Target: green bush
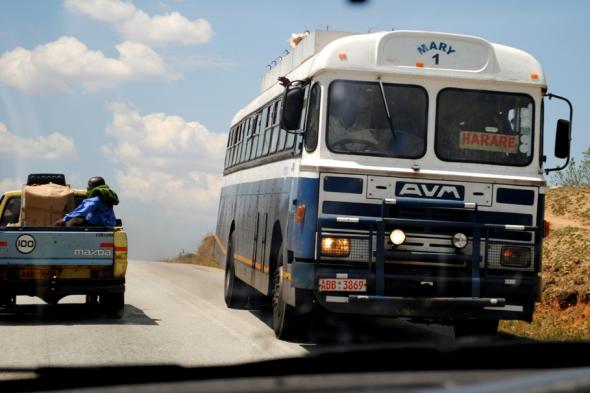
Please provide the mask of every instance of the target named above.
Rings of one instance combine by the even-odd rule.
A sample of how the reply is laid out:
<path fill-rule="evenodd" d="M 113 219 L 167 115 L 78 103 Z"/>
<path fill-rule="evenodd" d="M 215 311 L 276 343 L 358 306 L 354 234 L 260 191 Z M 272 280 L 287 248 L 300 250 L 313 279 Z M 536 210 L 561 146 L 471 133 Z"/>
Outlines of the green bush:
<path fill-rule="evenodd" d="M 553 174 L 550 179 L 550 183 L 561 186 L 577 187 L 588 186 L 590 185 L 590 147 L 583 154 L 583 159 L 581 163 L 577 163 L 575 159 L 571 158 L 570 162 L 566 170 L 560 171 Z"/>

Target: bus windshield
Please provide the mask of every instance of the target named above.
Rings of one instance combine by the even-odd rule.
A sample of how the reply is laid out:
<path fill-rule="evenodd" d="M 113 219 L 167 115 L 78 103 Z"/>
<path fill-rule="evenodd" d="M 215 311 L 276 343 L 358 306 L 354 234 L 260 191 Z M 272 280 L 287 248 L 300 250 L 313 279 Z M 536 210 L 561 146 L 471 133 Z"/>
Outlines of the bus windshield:
<path fill-rule="evenodd" d="M 441 160 L 517 166 L 524 166 L 530 164 L 533 153 L 533 100 L 529 95 L 455 89 L 446 89 L 438 94 L 436 132 L 436 153 Z"/>
<path fill-rule="evenodd" d="M 403 158 L 417 158 L 424 155 L 426 146 L 427 112 L 427 94 L 423 88 L 416 86 L 384 84 L 384 91 L 393 124 L 393 131 L 389 125 L 383 95 L 377 82 L 335 81 L 330 85 L 328 105 L 327 147 L 334 153 L 369 155 Z"/>

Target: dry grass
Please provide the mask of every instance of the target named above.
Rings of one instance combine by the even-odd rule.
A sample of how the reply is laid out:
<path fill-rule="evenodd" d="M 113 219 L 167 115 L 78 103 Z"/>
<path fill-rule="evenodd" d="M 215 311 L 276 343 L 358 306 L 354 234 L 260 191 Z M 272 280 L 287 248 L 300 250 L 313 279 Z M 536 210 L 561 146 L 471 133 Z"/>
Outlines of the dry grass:
<path fill-rule="evenodd" d="M 546 218 L 552 225 L 550 236 L 545 240 L 543 250 L 543 288 L 541 302 L 536 305 L 533 323 L 510 321 L 503 321 L 500 326 L 500 330 L 516 335 L 546 340 L 564 340 L 581 339 L 590 340 L 590 188 L 564 188 L 549 190 L 546 197 Z"/>
<path fill-rule="evenodd" d="M 165 260 L 165 262 L 178 263 L 193 264 L 210 267 L 221 268 L 215 258 L 214 250 L 215 242 L 213 235 L 209 234 L 202 239 L 196 253 L 181 253 L 175 258 Z"/>
<path fill-rule="evenodd" d="M 583 303 L 579 303 L 563 310 L 557 302 L 549 303 L 544 302 L 537 305 L 535 310 L 534 321 L 530 324 L 520 321 L 502 321 L 500 325 L 500 330 L 515 335 L 541 340 L 590 340 L 590 305 Z"/>
<path fill-rule="evenodd" d="M 556 216 L 560 216 L 563 218 L 572 220 L 584 225 L 590 225 L 590 187 L 581 187 L 577 188 L 569 187 L 562 187 L 549 190 L 546 197 L 546 213 L 549 217 Z"/>

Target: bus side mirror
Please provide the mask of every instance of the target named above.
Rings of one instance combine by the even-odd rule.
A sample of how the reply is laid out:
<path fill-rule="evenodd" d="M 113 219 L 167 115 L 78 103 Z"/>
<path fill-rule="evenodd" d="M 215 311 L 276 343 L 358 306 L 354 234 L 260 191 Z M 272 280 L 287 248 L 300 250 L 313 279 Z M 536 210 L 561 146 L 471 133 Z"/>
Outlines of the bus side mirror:
<path fill-rule="evenodd" d="M 557 158 L 564 159 L 569 157 L 570 153 L 570 122 L 563 119 L 559 119 L 557 123 L 556 131 L 555 150 L 555 155 Z"/>
<path fill-rule="evenodd" d="M 280 122 L 280 127 L 285 130 L 289 131 L 298 130 L 300 126 L 301 119 L 304 100 L 304 95 L 305 89 L 301 86 L 290 86 L 286 88 L 282 103 L 282 112 Z"/>

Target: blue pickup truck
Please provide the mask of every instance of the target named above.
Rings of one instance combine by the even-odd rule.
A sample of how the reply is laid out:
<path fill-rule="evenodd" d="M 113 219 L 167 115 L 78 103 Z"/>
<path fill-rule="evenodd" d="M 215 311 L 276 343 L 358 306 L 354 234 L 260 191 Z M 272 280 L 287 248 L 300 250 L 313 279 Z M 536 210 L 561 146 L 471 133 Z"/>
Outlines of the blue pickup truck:
<path fill-rule="evenodd" d="M 49 304 L 56 304 L 64 297 L 70 295 L 86 295 L 86 302 L 92 304 L 99 303 L 111 316 L 118 317 L 122 316 L 124 303 L 125 277 L 127 266 L 127 236 L 119 220 L 116 227 L 59 227 L 55 226 L 37 227 L 18 225 L 21 212 L 21 203 L 22 191 L 10 191 L 3 194 L 0 200 L 0 306 L 10 307 L 16 305 L 16 295 L 38 296 Z M 73 190 L 75 207 L 86 197 L 86 190 Z M 29 177 L 28 183 L 39 184 L 34 175 Z"/>

